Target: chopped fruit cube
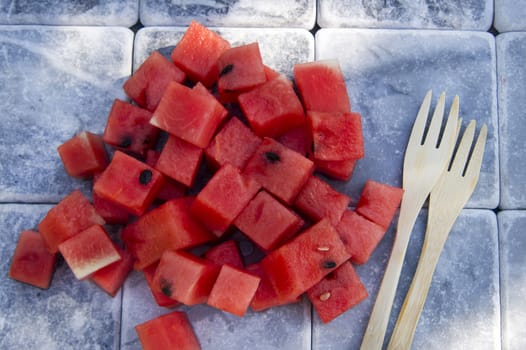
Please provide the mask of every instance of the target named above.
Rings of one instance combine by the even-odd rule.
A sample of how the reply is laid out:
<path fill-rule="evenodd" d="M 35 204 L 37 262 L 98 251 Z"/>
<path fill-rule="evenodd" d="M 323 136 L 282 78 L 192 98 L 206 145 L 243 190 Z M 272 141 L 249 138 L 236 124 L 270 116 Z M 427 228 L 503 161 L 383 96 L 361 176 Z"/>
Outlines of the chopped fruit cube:
<path fill-rule="evenodd" d="M 357 205 L 356 210 L 357 213 L 376 223 L 387 230 L 392 221 L 398 207 L 399 207 L 403 193 L 403 189 L 374 181 L 369 179 L 364 186 Z"/>
<path fill-rule="evenodd" d="M 95 134 L 85 131 L 83 131 L 64 143 L 58 147 L 58 152 L 66 171 L 70 176 L 78 178 L 88 178 L 92 177 L 97 173 L 103 171 L 109 162 L 105 147 L 101 137 Z"/>

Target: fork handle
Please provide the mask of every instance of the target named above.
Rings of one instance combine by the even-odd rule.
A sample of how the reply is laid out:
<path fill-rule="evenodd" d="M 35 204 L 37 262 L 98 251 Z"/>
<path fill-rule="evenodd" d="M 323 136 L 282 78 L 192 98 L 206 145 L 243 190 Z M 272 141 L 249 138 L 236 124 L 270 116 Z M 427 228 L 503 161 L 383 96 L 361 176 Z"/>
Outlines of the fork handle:
<path fill-rule="evenodd" d="M 426 231 L 426 236 L 415 274 L 403 304 L 387 349 L 390 350 L 405 350 L 410 349 L 418 322 L 429 290 L 433 275 L 446 240 L 444 239 L 432 239 L 435 237 L 447 237 L 447 233 L 450 229 L 447 224 L 443 226 L 435 225 Z M 447 232 L 438 232 L 438 230 Z"/>

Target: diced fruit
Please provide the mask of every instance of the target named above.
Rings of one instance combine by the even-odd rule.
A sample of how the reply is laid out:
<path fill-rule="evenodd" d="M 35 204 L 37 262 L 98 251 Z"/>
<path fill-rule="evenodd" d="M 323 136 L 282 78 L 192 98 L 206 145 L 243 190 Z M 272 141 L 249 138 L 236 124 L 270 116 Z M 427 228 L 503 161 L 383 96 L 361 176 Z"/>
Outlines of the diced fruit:
<path fill-rule="evenodd" d="M 403 193 L 403 189 L 374 181 L 375 180 L 367 180 L 364 186 L 356 208 L 357 213 L 376 223 L 386 230 L 387 230 L 400 204 Z"/>
<path fill-rule="evenodd" d="M 115 296 L 124 283 L 128 275 L 133 268 L 133 258 L 130 253 L 116 246 L 116 248 L 121 258 L 121 259 L 95 272 L 91 275 L 90 279 L 111 296 Z"/>
<path fill-rule="evenodd" d="M 280 76 L 281 74 L 277 71 L 270 67 L 266 65 L 264 65 L 264 70 L 266 78 L 267 82 L 268 81 Z"/>
<path fill-rule="evenodd" d="M 201 163 L 203 153 L 202 149 L 175 136 L 171 135 L 166 142 L 156 163 L 155 168 L 171 178 L 189 187 L 193 185 L 197 172 Z"/>
<path fill-rule="evenodd" d="M 278 142 L 308 158 L 312 152 L 312 136 L 310 130 L 306 122 L 305 124 L 299 126 L 288 131 L 277 138 L 276 139 Z"/>
<path fill-rule="evenodd" d="M 209 143 L 222 120 L 226 117 L 227 111 L 212 95 L 203 93 L 200 89 L 192 89 L 176 82 L 171 82 L 166 89 L 165 93 L 162 98 L 150 121 L 151 124 L 201 148 L 205 148 Z"/>
<path fill-rule="evenodd" d="M 99 196 L 114 203 L 135 215 L 142 215 L 151 204 L 158 194 L 163 183 L 163 177 L 161 173 L 155 169 L 120 151 L 116 151 L 110 163 L 106 169 L 95 183 L 93 187 L 94 193 Z"/>
<path fill-rule="evenodd" d="M 247 91 L 256 86 L 266 82 L 266 77 L 264 67 L 261 56 L 258 43 L 252 43 L 231 48 L 225 51 L 218 59 L 218 67 L 219 71 L 218 88 L 219 93 L 223 102 L 231 102 L 235 101 L 237 96 L 240 92 Z"/>
<path fill-rule="evenodd" d="M 318 283 L 306 292 L 317 313 L 323 323 L 328 323 L 349 309 L 358 304 L 367 298 L 368 293 L 350 262 L 346 262 L 337 269 L 326 276 Z"/>
<path fill-rule="evenodd" d="M 159 263 L 157 262 L 146 267 L 142 270 L 143 274 L 153 296 L 157 304 L 162 307 L 172 308 L 180 304 L 178 302 L 168 297 L 161 292 L 154 284 L 154 280 L 155 272 Z"/>
<path fill-rule="evenodd" d="M 8 275 L 13 279 L 22 282 L 44 289 L 49 287 L 53 273 L 56 255 L 51 253 L 47 250 L 46 245 L 42 237 L 38 232 L 26 230 L 21 232 L 15 251 L 13 255 Z"/>
<path fill-rule="evenodd" d="M 245 93 L 239 95 L 238 99 L 240 106 L 248 121 L 253 131 L 259 136 L 278 137 L 287 131 L 303 124 L 305 120 L 303 107 L 292 86 L 286 77 L 280 76 L 265 83 Z"/>
<path fill-rule="evenodd" d="M 326 182 L 315 176 L 311 176 L 298 195 L 295 200 L 294 205 L 299 211 L 315 221 L 319 221 L 323 218 L 328 218 L 332 225 L 336 226 L 339 223 L 343 213 L 347 208 L 350 202 L 350 197 L 335 190 Z"/>
<path fill-rule="evenodd" d="M 268 191 L 286 203 L 291 204 L 296 196 L 307 181 L 314 170 L 313 162 L 300 154 L 284 146 L 272 139 L 265 137 L 261 144 L 248 162 L 243 172 L 257 181 Z"/>
<path fill-rule="evenodd" d="M 197 257 L 187 252 L 181 251 L 165 251 L 156 270 L 153 282 L 154 286 L 169 298 L 176 300 L 186 305 L 193 305 L 206 302 L 219 272 L 219 267 L 215 264 L 209 261 Z"/>
<path fill-rule="evenodd" d="M 238 228 L 254 242 L 264 250 L 269 251 L 300 230 L 303 225 L 303 221 L 300 217 L 277 200 L 265 191 L 261 191 L 253 198 L 235 220 L 233 224 Z"/>
<path fill-rule="evenodd" d="M 104 170 L 109 161 L 102 138 L 98 135 L 85 131 L 83 131 L 59 146 L 58 151 L 60 157 L 69 176 L 80 178 L 90 178 L 95 174 Z"/>
<path fill-rule="evenodd" d="M 101 216 L 96 212 L 94 208 L 85 196 L 78 190 L 74 190 L 60 201 L 57 205 L 50 209 L 38 226 L 38 230 L 45 242 L 49 252 L 54 253 L 58 252 L 58 245 L 73 236 L 93 225 L 98 224 L 102 225 L 106 223 Z"/>
<path fill-rule="evenodd" d="M 165 177 L 163 184 L 158 194 L 157 199 L 163 202 L 178 198 L 184 197 L 186 193 L 187 187 L 181 183 L 168 177 Z M 146 156 L 145 163 L 152 167 L 156 169 L 156 164 L 160 156 L 161 152 L 154 150 L 148 150 Z"/>
<path fill-rule="evenodd" d="M 350 102 L 342 72 L 338 61 L 334 60 L 320 60 L 320 61 L 297 64 L 293 68 L 294 78 L 306 110 L 311 111 L 340 112 L 345 113 L 351 111 Z"/>
<path fill-rule="evenodd" d="M 102 226 L 98 225 L 94 225 L 89 228 L 68 239 L 59 245 L 58 249 L 77 279 L 81 280 L 91 275 L 96 271 L 113 263 L 121 259 L 121 257 L 110 238 Z"/>
<path fill-rule="evenodd" d="M 244 264 L 236 241 L 232 240 L 228 240 L 213 247 L 206 251 L 205 255 L 204 255 L 206 259 L 211 261 L 218 265 L 228 264 L 233 267 L 240 269 L 244 269 Z"/>
<path fill-rule="evenodd" d="M 351 255 L 351 261 L 356 264 L 362 264 L 366 263 L 377 246 L 385 234 L 386 230 L 379 225 L 367 219 L 354 211 L 348 209 L 344 213 L 339 224 L 336 227 L 339 234 L 347 249 Z"/>
<path fill-rule="evenodd" d="M 109 114 L 103 137 L 104 142 L 114 147 L 123 151 L 132 153 L 143 156 L 147 150 L 155 146 L 160 131 L 149 123 L 153 113 L 147 110 L 118 99 L 115 99 Z"/>
<path fill-rule="evenodd" d="M 363 158 L 364 154 L 364 144 L 362 130 L 361 118 L 360 114 L 352 112 L 350 113 L 341 113 L 319 112 L 311 111 L 307 113 L 307 117 L 313 138 L 313 155 L 315 159 L 327 161 L 337 161 Z"/>
<path fill-rule="evenodd" d="M 140 324 L 135 327 L 138 336 L 143 350 L 177 349 L 180 350 L 200 350 L 201 348 L 193 329 L 185 313 L 181 311 L 173 311 L 173 312 L 160 316 L 152 320 Z"/>
<path fill-rule="evenodd" d="M 159 260 L 162 254 L 166 250 L 174 250 L 192 247 L 213 240 L 215 237 L 208 231 L 189 213 L 189 208 L 194 199 L 193 197 L 185 197 L 169 201 L 143 215 L 135 221 L 126 226 L 122 232 L 122 239 L 130 252 L 136 258 L 135 269 L 142 269 Z"/>
<path fill-rule="evenodd" d="M 318 160 L 314 159 L 315 169 L 319 172 L 323 174 L 338 180 L 347 181 L 350 179 L 353 173 L 356 162 L 357 161 L 353 159 L 337 161 L 328 161 Z"/>
<path fill-rule="evenodd" d="M 205 150 L 205 154 L 211 162 L 213 166 L 217 168 L 228 163 L 241 169 L 245 166 L 248 160 L 256 150 L 261 143 L 261 139 L 256 135 L 236 117 L 232 117 L 220 130 L 212 140 Z"/>
<path fill-rule="evenodd" d="M 217 81 L 219 74 L 218 63 L 218 59 L 224 52 L 230 48 L 230 44 L 218 34 L 195 21 L 192 21 L 186 31 L 182 38 L 175 47 L 171 54 L 171 58 L 177 66 L 187 74 L 189 78 L 196 82 L 199 81 L 209 88 Z"/>
<path fill-rule="evenodd" d="M 229 265 L 223 265 L 210 293 L 207 304 L 216 308 L 241 317 L 245 314 L 258 287 L 260 278 L 243 271 L 235 268 Z"/>
<path fill-rule="evenodd" d="M 323 219 L 314 225 L 299 234 L 294 238 L 269 254 L 261 261 L 261 265 L 277 293 L 279 301 L 289 301 L 303 293 L 317 283 L 325 276 L 350 258 L 350 253 L 348 253 L 336 230 L 327 219 Z"/>
<path fill-rule="evenodd" d="M 123 88 L 126 94 L 140 106 L 150 111 L 154 111 L 158 104 L 168 84 L 172 81 L 183 83 L 186 77 L 185 73 L 177 67 L 174 63 L 167 59 L 157 51 L 153 51 L 150 55 L 124 84 Z"/>
<path fill-rule="evenodd" d="M 92 194 L 93 202 L 93 206 L 98 214 L 103 218 L 106 223 L 111 224 L 125 224 L 128 222 L 130 215 L 128 211 L 111 201 L 102 198 L 93 192 Z M 100 173 L 94 176 L 93 182 L 96 182 L 100 176 Z"/>
<path fill-rule="evenodd" d="M 239 169 L 229 164 L 227 164 L 218 170 L 202 190 L 198 194 L 190 209 L 191 213 L 197 218 L 212 232 L 217 236 L 221 236 L 229 227 L 232 222 L 259 190 L 260 186 L 257 182 L 241 173 Z"/>

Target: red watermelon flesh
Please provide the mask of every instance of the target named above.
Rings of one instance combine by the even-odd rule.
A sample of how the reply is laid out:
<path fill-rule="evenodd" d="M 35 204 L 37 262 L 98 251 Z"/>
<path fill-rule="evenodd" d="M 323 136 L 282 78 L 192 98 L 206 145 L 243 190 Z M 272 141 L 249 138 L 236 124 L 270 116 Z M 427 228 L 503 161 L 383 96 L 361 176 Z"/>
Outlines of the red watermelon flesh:
<path fill-rule="evenodd" d="M 104 142 L 116 148 L 128 153 L 132 153 L 143 156 L 147 150 L 155 146 L 160 131 L 149 123 L 152 116 L 151 112 L 147 110 L 118 99 L 115 99 L 108 117 L 103 136 Z"/>
<path fill-rule="evenodd" d="M 167 86 L 172 81 L 183 83 L 186 77 L 185 73 L 181 70 L 172 62 L 167 59 L 157 51 L 153 51 L 150 55 L 124 84 L 123 88 L 126 94 L 136 103 L 140 106 L 150 111 L 154 111 L 158 104 Z"/>
<path fill-rule="evenodd" d="M 170 298 L 165 295 L 159 290 L 154 286 L 153 281 L 157 267 L 160 262 L 156 262 L 146 267 L 142 270 L 143 274 L 153 296 L 157 304 L 162 307 L 172 308 L 180 304 L 177 301 Z"/>
<path fill-rule="evenodd" d="M 367 291 L 361 281 L 355 270 L 350 262 L 345 262 L 337 269 L 326 276 L 319 282 L 306 292 L 316 312 L 324 324 L 328 323 L 343 313 L 364 300 L 368 297 Z"/>
<path fill-rule="evenodd" d="M 213 263 L 204 259 L 199 258 L 187 252 L 181 251 L 171 251 L 167 250 L 163 254 L 155 273 L 153 281 L 154 287 L 161 291 L 165 295 L 186 305 L 193 305 L 206 302 L 219 272 L 219 267 Z"/>
<path fill-rule="evenodd" d="M 214 240 L 214 236 L 208 231 L 190 214 L 189 209 L 194 197 L 185 197 L 169 201 L 143 215 L 135 221 L 127 225 L 122 232 L 122 239 L 130 252 L 136 260 L 135 265 L 135 269 L 142 269 L 159 260 L 164 251 L 170 249 L 174 250 L 192 247 Z"/>
<path fill-rule="evenodd" d="M 309 158 L 312 152 L 312 135 L 310 129 L 306 123 L 303 124 L 286 132 L 277 138 L 276 139 L 278 142 L 308 158 Z"/>
<path fill-rule="evenodd" d="M 109 162 L 103 141 L 100 136 L 87 131 L 83 131 L 59 146 L 58 151 L 60 157 L 69 176 L 80 178 L 91 178 L 97 173 L 103 171 Z"/>
<path fill-rule="evenodd" d="M 218 34 L 195 21 L 192 21 L 186 31 L 182 38 L 177 44 L 171 54 L 171 58 L 176 65 L 180 68 L 195 82 L 200 82 L 209 88 L 217 81 L 219 75 L 218 60 L 223 53 L 230 48 L 230 44 Z"/>
<path fill-rule="evenodd" d="M 299 234 L 293 239 L 272 252 L 261 261 L 262 266 L 278 295 L 279 300 L 284 301 L 290 300 L 298 296 L 317 283 L 325 276 L 351 257 L 347 251 L 336 230 L 327 219 L 323 219 L 314 225 Z"/>
<path fill-rule="evenodd" d="M 203 151 L 202 149 L 176 136 L 170 135 L 164 146 L 158 159 L 154 167 L 165 175 L 178 182 L 183 184 L 188 187 L 192 186 L 196 177 L 202 159 Z"/>
<path fill-rule="evenodd" d="M 306 110 L 311 111 L 340 112 L 345 113 L 351 111 L 350 101 L 341 69 L 338 60 L 320 60 L 320 61 L 297 64 L 293 67 L 294 78 Z"/>
<path fill-rule="evenodd" d="M 60 201 L 57 205 L 50 209 L 46 215 L 38 225 L 38 230 L 45 242 L 49 252 L 54 253 L 58 252 L 58 245 L 73 236 L 95 224 L 104 225 L 105 221 L 96 211 L 92 205 L 84 195 L 78 190 L 74 190 Z"/>
<path fill-rule="evenodd" d="M 191 325 L 185 313 L 181 311 L 174 311 L 138 325 L 135 328 L 143 350 L 177 349 L 186 350 L 201 350 L 199 342 Z"/>
<path fill-rule="evenodd" d="M 308 180 L 314 169 L 313 162 L 300 154 L 282 145 L 278 142 L 270 138 L 264 138 L 262 142 L 243 170 L 244 174 L 254 179 L 262 185 L 262 187 L 286 203 L 290 205 L 303 186 Z"/>
<path fill-rule="evenodd" d="M 323 174 L 338 180 L 345 181 L 349 181 L 353 173 L 355 165 L 357 160 L 351 159 L 347 160 L 335 161 L 329 161 L 313 159 L 316 171 Z"/>
<path fill-rule="evenodd" d="M 128 221 L 130 216 L 129 212 L 125 209 L 119 206 L 113 202 L 102 198 L 93 192 L 92 195 L 93 202 L 93 206 L 98 214 L 103 218 L 106 223 L 111 224 L 126 224 Z M 96 182 L 100 176 L 100 173 L 94 176 L 93 182 Z"/>
<path fill-rule="evenodd" d="M 165 177 L 163 184 L 158 194 L 157 199 L 163 202 L 179 198 L 184 197 L 186 193 L 187 187 L 181 183 L 169 177 Z M 161 152 L 154 150 L 148 150 L 145 161 L 150 167 L 156 168 L 156 164 L 160 156 Z"/>
<path fill-rule="evenodd" d="M 25 230 L 20 233 L 19 239 L 14 253 L 12 259 L 8 274 L 10 278 L 22 282 L 35 286 L 42 289 L 47 289 L 51 282 L 56 258 L 56 254 L 49 253 L 45 242 L 40 234 L 34 231 Z"/>
<path fill-rule="evenodd" d="M 116 246 L 115 247 L 121 258 L 121 259 L 95 272 L 91 275 L 90 279 L 111 296 L 115 296 L 124 283 L 128 275 L 133 268 L 133 258 L 130 253 Z"/>
<path fill-rule="evenodd" d="M 403 189 L 374 181 L 370 179 L 366 181 L 356 208 L 357 213 L 376 223 L 386 230 L 387 230 L 400 204 L 403 193 Z"/>
<path fill-rule="evenodd" d="M 385 234 L 386 230 L 379 225 L 367 219 L 354 211 L 348 209 L 344 213 L 340 222 L 336 227 L 339 234 L 347 249 L 351 255 L 351 261 L 356 264 L 362 264 L 366 263 L 377 246 Z"/>
<path fill-rule="evenodd" d="M 227 240 L 227 241 L 220 243 L 206 251 L 204 257 L 208 260 L 213 262 L 218 265 L 227 264 L 238 269 L 243 269 L 244 265 L 239 248 L 235 240 Z"/>

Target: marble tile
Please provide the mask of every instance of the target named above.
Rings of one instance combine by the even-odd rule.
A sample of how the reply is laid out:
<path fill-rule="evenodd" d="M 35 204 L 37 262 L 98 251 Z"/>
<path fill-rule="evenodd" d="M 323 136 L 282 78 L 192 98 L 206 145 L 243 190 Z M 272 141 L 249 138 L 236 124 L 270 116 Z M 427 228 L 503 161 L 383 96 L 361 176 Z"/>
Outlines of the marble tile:
<path fill-rule="evenodd" d="M 22 230 L 34 229 L 50 207 L 46 205 L 14 204 L 0 204 L 0 234 L 2 238 L 0 242 L 0 320 L 0 349 L 44 349 L 48 350 L 81 349 L 89 350 L 98 349 L 117 349 L 120 329 L 121 293 L 112 298 L 90 281 L 78 281 L 62 259 L 57 259 L 57 265 L 50 288 L 43 290 L 8 278 L 8 271 L 19 234 Z"/>
<path fill-rule="evenodd" d="M 526 33 L 506 33 L 497 36 L 497 54 L 498 58 L 497 65 L 499 93 L 500 160 L 501 186 L 501 199 L 500 206 L 505 209 L 526 208 L 526 183 L 524 179 L 526 175 L 526 155 L 524 151 L 526 147 L 524 117 L 524 111 L 526 107 L 526 68 L 524 64 L 524 58 L 526 54 Z"/>
<path fill-rule="evenodd" d="M 139 0 L 108 0 L 104 1 L 86 0 L 52 0 L 30 1 L 20 1 L 0 0 L 0 24 L 35 24 L 58 25 L 95 25 L 118 26 L 130 27 L 138 21 L 139 5 Z"/>
<path fill-rule="evenodd" d="M 472 1 L 452 0 L 428 0 L 406 1 L 391 0 L 385 1 L 337 0 L 318 0 L 318 24 L 322 27 L 352 27 L 385 28 L 440 29 L 475 30 L 487 31 L 491 26 L 493 17 L 493 1 L 489 0 Z"/>
<path fill-rule="evenodd" d="M 241 318 L 212 308 L 206 305 L 186 306 L 178 306 L 173 310 L 181 310 L 186 312 L 203 350 L 229 350 L 244 349 L 279 350 L 309 349 L 311 340 L 311 309 L 310 304 L 306 299 L 299 303 L 270 309 L 266 311 L 256 313 L 249 310 L 245 316 Z M 123 303 L 121 345 L 121 350 L 140 350 L 141 346 L 134 328 L 136 325 L 171 311 L 157 306 L 141 273 L 135 271 L 126 282 L 123 295 Z"/>
<path fill-rule="evenodd" d="M 464 127 L 468 120 L 475 119 L 488 125 L 489 133 L 480 179 L 474 194 L 468 203 L 469 208 L 496 208 L 499 202 L 498 127 L 495 66 L 496 62 L 494 37 L 487 33 L 451 31 L 409 31 L 353 29 L 322 29 L 316 33 L 316 59 L 336 58 L 340 61 L 350 98 L 352 110 L 361 113 L 365 143 L 365 158 L 358 161 L 350 183 L 333 182 L 335 187 L 357 199 L 363 185 L 368 178 L 394 185 L 401 186 L 403 157 L 412 125 L 426 91 L 433 90 L 434 94 L 432 109 L 441 91 L 447 91 L 446 107 L 448 111 L 454 94 L 460 96 L 460 116 L 464 118 Z"/>
<path fill-rule="evenodd" d="M 56 149 L 61 144 L 83 129 L 102 134 L 111 105 L 116 97 L 125 98 L 121 85 L 131 72 L 133 33 L 127 28 L 26 26 L 2 26 L 0 30 L 0 108 L 3 112 L 1 116 L 0 141 L 0 202 L 56 202 L 75 188 L 88 188 L 87 182 L 71 179 L 66 175 Z"/>
<path fill-rule="evenodd" d="M 430 289 L 415 335 L 412 349 L 500 349 L 499 264 L 499 248 L 496 216 L 492 211 L 465 209 L 455 224 L 446 243 L 434 274 Z M 317 316 L 313 316 L 313 349 L 358 349 L 361 343 L 390 252 L 394 236 L 394 230 L 390 230 L 367 264 L 357 267 L 357 271 L 369 293 L 369 298 L 330 323 L 323 325 Z M 419 217 L 412 234 L 387 330 L 385 345 L 387 345 L 415 270 L 423 241 L 427 211 L 424 210 Z"/>
<path fill-rule="evenodd" d="M 526 4 L 524 1 L 504 0 L 495 0 L 494 5 L 495 7 L 494 26 L 499 32 L 520 31 L 526 31 Z"/>
<path fill-rule="evenodd" d="M 500 251 L 501 277 L 502 328 L 502 349 L 507 350 L 517 350 L 526 348 L 526 340 L 524 336 L 524 325 L 526 321 L 526 306 L 524 302 L 524 297 L 526 294 L 526 257 L 523 252 L 526 248 L 526 237 L 524 234 L 524 227 L 526 224 L 526 211 L 507 210 L 501 211 L 498 215 Z"/>
<path fill-rule="evenodd" d="M 164 25 L 188 25 L 191 20 L 196 20 L 205 25 L 210 26 L 233 27 L 289 27 L 310 29 L 314 27 L 316 16 L 316 0 L 272 0 L 266 1 L 232 0 L 221 1 L 207 0 L 194 1 L 140 0 L 140 17 L 141 23 L 147 26 Z"/>

